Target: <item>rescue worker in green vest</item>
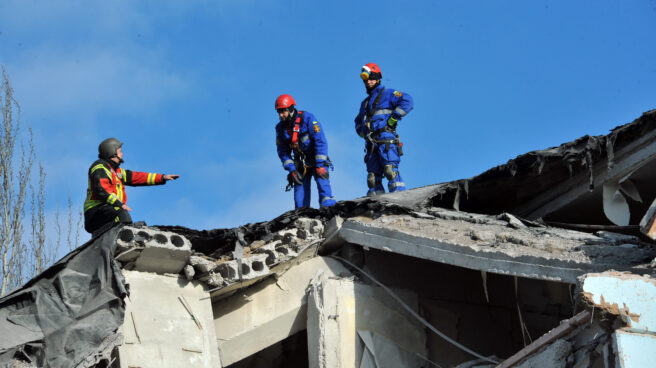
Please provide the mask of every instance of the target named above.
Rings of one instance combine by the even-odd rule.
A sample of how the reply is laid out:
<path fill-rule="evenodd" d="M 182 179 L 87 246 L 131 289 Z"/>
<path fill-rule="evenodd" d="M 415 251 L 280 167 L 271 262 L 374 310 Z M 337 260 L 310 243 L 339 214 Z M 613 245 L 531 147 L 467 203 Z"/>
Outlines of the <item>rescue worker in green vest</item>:
<path fill-rule="evenodd" d="M 124 185 L 134 186 L 157 185 L 165 184 L 166 181 L 179 179 L 179 175 L 170 175 L 132 171 L 119 167 L 123 163 L 122 142 L 115 138 L 108 138 L 101 142 L 98 149 L 98 160 L 93 163 L 88 171 L 88 186 L 86 199 L 84 205 L 85 230 L 92 234 L 108 223 L 132 223 L 130 213 L 131 209 L 127 204 L 127 198 Z"/>

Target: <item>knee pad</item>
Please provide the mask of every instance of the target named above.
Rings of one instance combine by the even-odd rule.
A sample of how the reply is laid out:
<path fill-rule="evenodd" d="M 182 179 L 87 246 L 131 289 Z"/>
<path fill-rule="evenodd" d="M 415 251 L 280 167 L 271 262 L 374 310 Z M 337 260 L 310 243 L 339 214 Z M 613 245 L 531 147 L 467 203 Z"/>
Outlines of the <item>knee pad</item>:
<path fill-rule="evenodd" d="M 376 180 L 375 175 L 373 172 L 369 172 L 367 176 L 367 182 L 368 188 L 374 188 L 376 184 Z"/>
<path fill-rule="evenodd" d="M 390 181 L 394 180 L 396 177 L 398 173 L 398 172 L 393 170 L 394 166 L 390 164 L 384 166 L 384 174 L 386 178 Z"/>

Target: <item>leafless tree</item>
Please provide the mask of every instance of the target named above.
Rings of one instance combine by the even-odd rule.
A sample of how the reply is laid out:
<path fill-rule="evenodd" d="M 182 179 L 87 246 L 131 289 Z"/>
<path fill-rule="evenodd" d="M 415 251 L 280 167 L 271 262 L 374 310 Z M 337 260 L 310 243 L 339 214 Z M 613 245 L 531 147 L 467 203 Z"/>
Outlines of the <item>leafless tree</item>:
<path fill-rule="evenodd" d="M 23 221 L 25 206 L 25 197 L 31 175 L 31 170 L 34 160 L 34 151 L 33 142 L 30 135 L 27 148 L 21 145 L 20 157 L 16 157 L 16 145 L 19 141 L 20 117 L 20 107 L 13 95 L 13 91 L 4 67 L 2 67 L 2 88 L 1 93 L 2 125 L 0 129 L 0 254 L 2 266 L 2 280 L 0 288 L 0 294 L 4 294 L 9 289 L 15 287 L 17 283 L 22 281 L 22 275 L 26 272 L 23 268 L 25 255 L 25 250 L 22 245 Z M 13 116 L 15 110 L 17 115 Z"/>
<path fill-rule="evenodd" d="M 2 66 L 2 86 L 0 92 L 0 111 L 2 115 L 2 124 L 0 128 L 0 296 L 16 288 L 35 275 L 41 272 L 56 260 L 61 246 L 63 232 L 61 214 L 58 208 L 55 217 L 54 241 L 48 242 L 46 238 L 45 187 L 46 171 L 40 163 L 38 177 L 34 177 L 32 170 L 35 160 L 35 153 L 32 130 L 28 129 L 27 139 L 22 138 L 20 130 L 20 106 L 14 98 L 13 91 L 6 70 Z M 78 243 L 82 219 L 82 211 L 75 211 L 73 203 L 69 196 L 67 201 L 68 217 L 65 223 L 66 239 L 69 251 L 75 248 Z M 26 202 L 31 200 L 28 216 L 26 221 Z M 28 225 L 28 229 L 24 229 L 24 223 Z M 20 149 L 17 153 L 17 145 Z"/>

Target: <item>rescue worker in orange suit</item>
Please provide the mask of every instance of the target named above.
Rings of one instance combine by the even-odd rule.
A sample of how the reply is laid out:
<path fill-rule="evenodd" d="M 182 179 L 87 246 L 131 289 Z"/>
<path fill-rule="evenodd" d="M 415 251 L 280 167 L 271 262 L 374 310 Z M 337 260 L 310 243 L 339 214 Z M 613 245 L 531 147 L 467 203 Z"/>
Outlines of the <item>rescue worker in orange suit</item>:
<path fill-rule="evenodd" d="M 334 206 L 336 202 L 331 192 L 328 169 L 332 167 L 328 154 L 328 147 L 326 138 L 322 127 L 313 114 L 306 111 L 296 111 L 294 98 L 286 93 L 278 97 L 275 102 L 275 108 L 279 116 L 279 122 L 276 126 L 276 138 L 277 152 L 284 168 L 288 173 L 288 180 L 294 191 L 295 208 L 309 207 L 311 199 L 311 178 L 315 179 L 319 195 L 319 206 L 324 207 Z"/>
<path fill-rule="evenodd" d="M 365 160 L 367 171 L 368 196 L 386 193 L 382 183 L 384 177 L 388 179 L 388 191 L 392 192 L 405 190 L 405 185 L 398 168 L 402 154 L 402 144 L 396 131 L 398 122 L 413 109 L 414 104 L 411 96 L 407 94 L 390 88 L 386 88 L 381 85 L 382 73 L 378 65 L 371 62 L 362 67 L 361 74 L 368 96 L 361 104 L 359 112 L 355 119 L 355 129 L 358 135 L 365 139 Z"/>
<path fill-rule="evenodd" d="M 127 204 L 127 198 L 124 185 L 134 186 L 157 185 L 165 184 L 168 180 L 176 180 L 180 175 L 168 175 L 133 171 L 120 168 L 123 161 L 122 142 L 115 138 L 108 138 L 101 142 L 98 149 L 98 160 L 93 163 L 88 171 L 88 184 L 87 195 L 84 205 L 85 230 L 92 233 L 109 223 L 132 223 L 130 213 L 131 209 Z"/>

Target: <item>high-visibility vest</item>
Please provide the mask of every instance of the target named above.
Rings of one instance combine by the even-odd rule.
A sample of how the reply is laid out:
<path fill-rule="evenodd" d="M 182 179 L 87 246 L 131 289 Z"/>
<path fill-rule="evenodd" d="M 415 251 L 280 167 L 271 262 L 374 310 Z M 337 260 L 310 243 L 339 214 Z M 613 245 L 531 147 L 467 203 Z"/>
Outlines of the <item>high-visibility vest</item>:
<path fill-rule="evenodd" d="M 154 173 L 138 172 L 119 168 L 115 169 L 110 165 L 102 160 L 97 160 L 89 170 L 87 196 L 84 205 L 85 212 L 91 208 L 104 203 L 119 206 L 127 202 L 127 196 L 125 190 L 125 185 L 135 186 L 164 184 L 163 175 Z M 94 189 L 99 189 L 93 187 L 97 184 L 92 181 L 93 176 L 98 170 L 102 170 L 106 177 L 101 178 L 99 184 L 102 190 L 109 195 L 105 198 L 99 196 Z"/>

